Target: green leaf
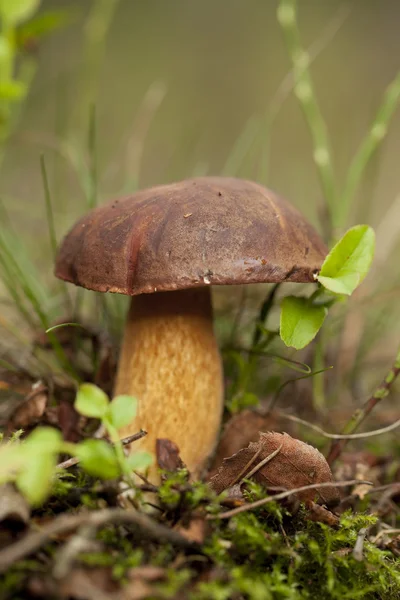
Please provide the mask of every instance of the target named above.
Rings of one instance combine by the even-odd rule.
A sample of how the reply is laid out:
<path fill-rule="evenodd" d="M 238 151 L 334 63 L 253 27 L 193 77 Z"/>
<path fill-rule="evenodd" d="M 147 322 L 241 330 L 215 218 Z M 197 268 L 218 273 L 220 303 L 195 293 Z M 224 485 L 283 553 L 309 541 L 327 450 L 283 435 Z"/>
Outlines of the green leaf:
<path fill-rule="evenodd" d="M 22 82 L 15 80 L 8 79 L 10 80 L 0 82 L 0 98 L 8 100 L 12 100 L 21 98 L 26 92 L 26 85 Z"/>
<path fill-rule="evenodd" d="M 114 398 L 110 404 L 109 407 L 107 416 L 113 426 L 117 429 L 119 429 L 130 424 L 136 416 L 137 410 L 137 399 L 131 396 L 125 395 L 121 395 Z"/>
<path fill-rule="evenodd" d="M 40 427 L 33 431 L 26 440 L 20 446 L 23 451 L 24 461 L 20 472 L 17 477 L 16 483 L 21 491 L 31 504 L 38 505 L 42 503 L 50 491 L 58 453 L 60 449 L 62 441 L 61 433 L 57 430 L 49 427 Z"/>
<path fill-rule="evenodd" d="M 34 456 L 34 460 L 28 460 L 15 481 L 19 489 L 32 505 L 40 505 L 48 495 L 51 489 L 53 476 L 55 470 L 57 454 L 51 451 L 43 452 Z"/>
<path fill-rule="evenodd" d="M 78 390 L 75 402 L 75 409 L 81 414 L 88 417 L 97 418 L 103 418 L 107 413 L 109 405 L 109 400 L 107 396 L 100 388 L 93 384 L 86 383 L 81 385 Z"/>
<path fill-rule="evenodd" d="M 127 471 L 142 471 L 146 469 L 154 463 L 154 459 L 152 454 L 144 451 L 138 451 L 134 453 L 129 455 L 126 459 Z"/>
<path fill-rule="evenodd" d="M 325 287 L 333 293 L 351 295 L 356 288 L 363 280 L 368 272 L 373 259 L 375 247 L 375 234 L 372 228 L 367 225 L 357 225 L 346 232 L 344 236 L 340 239 L 327 256 L 323 264 L 320 272 L 316 279 Z"/>
<path fill-rule="evenodd" d="M 281 308 L 280 325 L 280 335 L 283 342 L 288 346 L 300 349 L 309 344 L 316 335 L 321 327 L 323 323 L 327 313 L 326 307 L 314 305 L 306 298 L 290 296 L 283 299 Z"/>
<path fill-rule="evenodd" d="M 8 39 L 2 36 L 0 36 L 0 60 L 2 61 L 6 61 L 10 59 L 12 52 L 12 47 Z"/>
<path fill-rule="evenodd" d="M 0 15 L 9 26 L 13 26 L 30 18 L 40 6 L 41 0 L 0 0 Z"/>
<path fill-rule="evenodd" d="M 38 427 L 27 437 L 25 442 L 23 442 L 23 447 L 28 450 L 26 454 L 32 456 L 33 454 L 50 452 L 57 453 L 59 452 L 62 439 L 61 433 L 56 429 L 49 427 Z"/>
<path fill-rule="evenodd" d="M 23 46 L 27 42 L 32 39 L 41 38 L 48 34 L 52 33 L 56 30 L 67 26 L 74 22 L 80 14 L 80 10 L 72 9 L 53 9 L 45 12 L 41 12 L 25 23 L 19 26 L 16 33 L 16 40 L 19 47 Z"/>
<path fill-rule="evenodd" d="M 102 440 L 86 440 L 78 444 L 77 451 L 77 455 L 80 460 L 82 466 L 90 475 L 104 479 L 112 479 L 118 477 L 120 474 L 120 470 L 114 448 L 109 444 Z"/>

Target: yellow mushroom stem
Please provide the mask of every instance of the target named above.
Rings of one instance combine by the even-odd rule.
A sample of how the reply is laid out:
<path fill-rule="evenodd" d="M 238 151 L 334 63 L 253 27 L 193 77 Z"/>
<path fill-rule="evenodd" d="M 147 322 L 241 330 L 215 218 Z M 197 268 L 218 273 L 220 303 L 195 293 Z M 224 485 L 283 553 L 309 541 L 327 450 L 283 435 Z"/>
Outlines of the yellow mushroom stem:
<path fill-rule="evenodd" d="M 210 289 L 205 287 L 195 289 L 139 295 L 132 298 L 127 320 L 116 382 L 115 395 L 124 394 L 135 396 L 138 401 L 138 412 L 134 421 L 120 431 L 121 438 L 133 434 L 142 428 L 148 432 L 147 436 L 131 445 L 131 451 L 146 450 L 155 454 L 155 443 L 157 438 L 168 438 L 179 446 L 181 458 L 194 476 L 199 475 L 215 447 L 220 426 L 223 404 L 223 375 L 221 359 L 213 328 L 213 318 Z M 154 468 L 150 478 L 156 477 Z"/>

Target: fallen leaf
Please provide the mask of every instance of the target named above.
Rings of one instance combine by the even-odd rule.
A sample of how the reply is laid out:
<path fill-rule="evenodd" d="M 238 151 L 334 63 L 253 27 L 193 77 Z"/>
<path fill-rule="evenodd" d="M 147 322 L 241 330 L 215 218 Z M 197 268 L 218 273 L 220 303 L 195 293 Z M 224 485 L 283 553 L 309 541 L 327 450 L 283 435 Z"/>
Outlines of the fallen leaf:
<path fill-rule="evenodd" d="M 314 521 L 319 522 L 325 523 L 331 527 L 339 527 L 340 519 L 329 510 L 319 505 L 314 502 L 309 502 L 307 505 L 307 519 Z"/>
<path fill-rule="evenodd" d="M 112 592 L 118 592 L 119 586 L 112 579 L 111 569 L 101 568 L 88 569 L 82 568 L 75 568 L 62 580 L 58 583 L 57 590 L 58 597 L 65 598 L 74 598 L 74 600 L 111 600 L 113 596 Z"/>
<path fill-rule="evenodd" d="M 167 471 L 173 472 L 185 467 L 185 466 L 179 455 L 179 447 L 175 443 L 168 439 L 158 438 L 156 441 L 156 452 L 157 462 L 160 469 Z"/>
<path fill-rule="evenodd" d="M 285 433 L 270 432 L 260 433 L 258 441 L 250 443 L 248 447 L 225 459 L 217 473 L 210 481 L 211 486 L 218 494 L 237 482 L 238 475 L 242 479 L 259 463 L 281 448 L 273 458 L 252 475 L 255 481 L 267 487 L 277 487 L 289 490 L 311 484 L 329 482 L 333 481 L 332 473 L 324 457 L 317 449 L 306 443 L 293 438 Z M 296 494 L 301 501 L 312 502 L 317 495 L 319 500 L 328 505 L 336 504 L 340 498 L 336 487 L 307 490 Z M 257 458 L 254 463 L 254 457 L 257 453 Z"/>
<path fill-rule="evenodd" d="M 150 565 L 146 565 L 130 569 L 127 575 L 128 579 L 128 584 L 123 588 L 122 595 L 123 600 L 144 600 L 151 597 L 156 597 L 155 591 L 153 588 L 152 583 L 161 581 L 165 579 L 167 574 L 165 569 L 161 567 Z"/>
<path fill-rule="evenodd" d="M 80 420 L 80 415 L 76 410 L 72 402 L 67 399 L 61 398 L 57 407 L 57 420 L 65 441 L 73 442 L 77 442 L 80 440 L 81 436 L 78 431 L 78 424 Z"/>
<path fill-rule="evenodd" d="M 195 542 L 201 545 L 204 543 L 209 525 L 207 521 L 202 517 L 194 517 L 190 519 L 188 526 L 180 525 L 174 528 L 184 537 L 190 541 Z"/>
<path fill-rule="evenodd" d="M 43 415 L 47 405 L 48 397 L 47 388 L 42 382 L 38 382 L 32 386 L 32 390 L 10 416 L 7 426 L 7 432 L 10 433 L 17 429 L 27 429 L 34 424 L 36 424 Z"/>
<path fill-rule="evenodd" d="M 224 459 L 236 453 L 240 450 L 244 448 L 250 443 L 258 440 L 260 431 L 268 431 L 277 429 L 288 428 L 288 422 L 283 420 L 273 412 L 265 416 L 252 410 L 244 410 L 229 419 L 226 424 L 216 450 L 210 469 L 209 478 L 216 474 Z"/>

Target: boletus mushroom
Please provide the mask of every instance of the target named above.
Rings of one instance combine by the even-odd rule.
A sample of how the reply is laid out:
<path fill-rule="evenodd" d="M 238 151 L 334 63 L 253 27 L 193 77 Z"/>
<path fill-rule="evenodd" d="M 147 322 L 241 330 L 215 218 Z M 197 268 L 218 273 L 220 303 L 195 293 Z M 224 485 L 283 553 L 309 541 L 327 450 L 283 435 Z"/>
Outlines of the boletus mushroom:
<path fill-rule="evenodd" d="M 55 272 L 57 277 L 91 290 L 124 294 L 132 297 L 124 334 L 114 394 L 129 394 L 138 397 L 138 413 L 131 425 L 120 432 L 122 437 L 144 428 L 149 434 L 138 444 L 154 454 L 156 438 L 169 438 L 179 446 L 181 457 L 193 474 L 198 475 L 216 445 L 223 407 L 223 376 L 220 354 L 214 334 L 210 287 L 220 285 L 274 282 L 313 282 L 313 274 L 321 268 L 327 249 L 315 230 L 293 206 L 266 188 L 250 181 L 219 177 L 201 177 L 143 190 L 94 209 L 77 222 L 62 242 L 57 258 Z"/>

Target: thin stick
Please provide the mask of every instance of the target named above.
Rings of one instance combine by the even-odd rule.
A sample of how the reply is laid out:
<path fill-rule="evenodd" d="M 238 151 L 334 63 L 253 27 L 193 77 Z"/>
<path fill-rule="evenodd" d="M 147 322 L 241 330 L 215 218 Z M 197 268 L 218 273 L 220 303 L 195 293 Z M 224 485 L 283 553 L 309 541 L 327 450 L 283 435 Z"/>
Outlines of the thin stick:
<path fill-rule="evenodd" d="M 227 487 L 231 487 L 237 483 L 242 477 L 248 468 L 252 465 L 259 455 L 261 453 L 262 447 L 259 448 L 259 449 L 253 456 L 250 460 L 243 468 L 239 473 Z"/>
<path fill-rule="evenodd" d="M 385 427 L 367 432 L 355 434 L 335 434 L 327 432 L 318 426 L 293 415 L 289 415 L 279 411 L 275 411 L 275 414 L 280 417 L 307 426 L 327 438 L 335 440 L 341 440 L 362 439 L 384 434 L 394 430 L 400 426 L 400 419 Z"/>
<path fill-rule="evenodd" d="M 0 552 L 0 573 L 3 573 L 18 560 L 30 555 L 44 545 L 55 536 L 72 531 L 82 526 L 100 528 L 108 524 L 127 524 L 137 526 L 149 539 L 161 542 L 166 542 L 177 547 L 187 549 L 199 549 L 198 544 L 190 541 L 177 532 L 159 523 L 148 516 L 133 509 L 110 508 L 92 512 L 86 512 L 75 515 L 63 515 L 53 520 L 50 524 L 35 532 L 29 533 L 17 542 Z"/>
<path fill-rule="evenodd" d="M 369 415 L 375 407 L 383 398 L 387 397 L 393 384 L 400 372 L 400 346 L 399 348 L 393 365 L 385 377 L 369 399 L 361 408 L 356 410 L 349 421 L 343 429 L 343 434 L 352 434 Z M 327 459 L 328 464 L 331 466 L 341 454 L 347 442 L 345 438 L 344 440 L 335 441 L 331 446 Z"/>
<path fill-rule="evenodd" d="M 400 534 L 400 529 L 396 528 L 390 528 L 386 529 L 382 529 L 373 539 L 372 541 L 375 545 L 379 539 L 385 535 L 389 535 Z"/>
<path fill-rule="evenodd" d="M 355 479 L 346 481 L 317 483 L 304 486 L 283 492 L 272 496 L 268 496 L 255 502 L 244 505 L 217 515 L 207 515 L 206 520 L 212 520 L 229 518 L 243 512 L 245 512 L 264 505 L 270 502 L 287 498 L 296 493 L 312 489 L 318 489 L 324 487 L 347 487 L 345 486 L 360 484 L 373 485 L 370 481 L 357 480 Z"/>
<path fill-rule="evenodd" d="M 127 437 L 120 440 L 123 446 L 126 446 L 144 437 L 148 433 L 141 429 L 139 432 L 131 435 Z M 56 468 L 59 469 L 66 469 L 76 465 L 80 462 L 77 457 L 73 457 L 69 459 L 58 464 Z"/>
<path fill-rule="evenodd" d="M 256 465 L 250 472 L 246 474 L 246 478 L 248 479 L 254 475 L 257 471 L 271 461 L 274 457 L 278 455 L 282 448 L 283 444 L 279 444 L 281 445 L 277 448 L 270 454 Z"/>
<path fill-rule="evenodd" d="M 360 529 L 357 536 L 356 542 L 353 549 L 352 554 L 353 558 L 359 562 L 362 562 L 363 558 L 363 554 L 365 538 L 369 529 L 366 527 Z"/>

